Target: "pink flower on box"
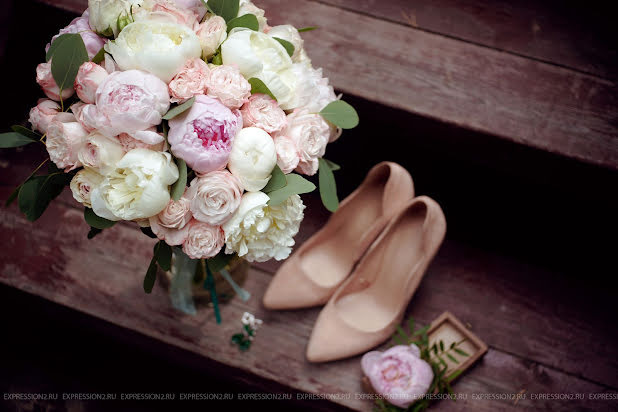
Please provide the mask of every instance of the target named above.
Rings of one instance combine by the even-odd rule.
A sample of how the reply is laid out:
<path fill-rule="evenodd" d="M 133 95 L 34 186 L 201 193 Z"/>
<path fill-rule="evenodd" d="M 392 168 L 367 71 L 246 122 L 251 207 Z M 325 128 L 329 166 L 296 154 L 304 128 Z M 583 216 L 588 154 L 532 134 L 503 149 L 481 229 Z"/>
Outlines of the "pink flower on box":
<path fill-rule="evenodd" d="M 363 372 L 370 382 L 375 391 L 395 406 L 406 408 L 426 394 L 432 382 L 434 375 L 431 366 L 420 358 L 420 350 L 415 344 L 408 345 L 398 345 L 384 352 L 374 351 L 366 353 L 362 358 L 361 365 Z"/>
<path fill-rule="evenodd" d="M 247 103 L 242 106 L 241 111 L 243 118 L 244 127 L 257 127 L 271 134 L 277 133 L 284 129 L 287 123 L 286 113 L 278 106 L 276 101 L 269 96 L 264 94 L 255 94 L 250 97 Z"/>
<path fill-rule="evenodd" d="M 61 109 L 60 105 L 52 100 L 44 99 L 40 99 L 37 105 L 30 110 L 29 117 L 29 121 L 31 124 L 33 130 L 38 131 L 44 134 L 47 133 L 48 126 L 55 116 Z"/>
<path fill-rule="evenodd" d="M 168 136 L 168 140 L 174 155 L 183 159 L 197 173 L 204 174 L 217 170 L 223 169 L 227 164 L 235 136 L 242 128 L 242 116 L 238 110 L 232 111 L 217 100 L 211 97 L 202 95 L 196 97 L 195 103 L 189 110 L 169 121 L 170 130 Z"/>
<path fill-rule="evenodd" d="M 92 59 L 101 49 L 107 41 L 106 39 L 97 35 L 91 28 L 89 22 L 89 12 L 87 9 L 83 14 L 83 15 L 75 19 L 67 26 L 51 39 L 50 44 L 47 45 L 45 51 L 49 50 L 51 44 L 62 34 L 80 34 L 88 53 L 89 59 Z"/>
<path fill-rule="evenodd" d="M 202 60 L 197 58 L 189 60 L 175 76 L 169 84 L 169 90 L 171 97 L 173 103 L 183 102 L 197 95 L 201 95 L 206 93 L 207 86 L 206 81 L 210 71 L 209 66 Z"/>
<path fill-rule="evenodd" d="M 247 101 L 251 95 L 251 85 L 243 76 L 236 66 L 220 65 L 211 69 L 206 82 L 208 90 L 207 95 L 219 99 L 223 104 L 231 109 L 238 109 Z"/>
<path fill-rule="evenodd" d="M 74 90 L 72 87 L 68 87 L 62 90 L 62 97 L 60 90 L 53 77 L 51 70 L 51 63 L 40 63 L 36 69 L 36 80 L 47 97 L 56 101 L 67 99 L 74 94 Z"/>
<path fill-rule="evenodd" d="M 91 104 L 95 103 L 97 89 L 109 75 L 107 71 L 101 66 L 92 62 L 85 62 L 80 66 L 74 82 L 74 88 L 78 96 L 84 103 Z"/>

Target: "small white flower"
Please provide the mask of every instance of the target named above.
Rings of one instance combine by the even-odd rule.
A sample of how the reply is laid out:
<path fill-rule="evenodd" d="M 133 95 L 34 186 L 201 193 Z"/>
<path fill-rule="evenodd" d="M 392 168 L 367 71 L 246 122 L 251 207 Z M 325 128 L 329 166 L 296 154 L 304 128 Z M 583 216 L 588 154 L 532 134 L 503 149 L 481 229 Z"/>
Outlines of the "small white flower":
<path fill-rule="evenodd" d="M 91 169 L 86 168 L 79 171 L 73 178 L 70 183 L 70 188 L 72 192 L 74 199 L 85 206 L 91 208 L 91 194 L 94 188 L 102 182 L 103 176 Z"/>
<path fill-rule="evenodd" d="M 131 13 L 131 9 L 137 9 L 143 2 L 143 0 L 88 0 L 89 12 L 89 23 L 93 30 L 100 34 L 107 36 L 118 35 L 119 31 L 118 25 L 118 21 L 128 18 Z"/>
<path fill-rule="evenodd" d="M 275 145 L 270 135 L 261 129 L 253 127 L 249 127 L 241 130 L 235 137 L 229 159 L 228 167 L 231 173 L 239 179 L 245 190 L 250 191 L 258 191 L 265 187 L 271 177 L 271 173 L 277 162 L 277 157 Z"/>

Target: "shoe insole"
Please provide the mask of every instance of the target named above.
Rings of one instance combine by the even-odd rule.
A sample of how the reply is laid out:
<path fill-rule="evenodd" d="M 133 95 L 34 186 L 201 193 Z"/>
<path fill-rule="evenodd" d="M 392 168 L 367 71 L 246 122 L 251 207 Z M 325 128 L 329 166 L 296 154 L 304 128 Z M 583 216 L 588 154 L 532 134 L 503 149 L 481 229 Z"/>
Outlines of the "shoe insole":
<path fill-rule="evenodd" d="M 422 277 L 423 273 L 418 270 L 425 261 L 423 227 L 427 210 L 425 204 L 419 204 L 404 215 L 400 220 L 382 240 L 378 248 L 374 249 L 365 261 L 365 267 L 358 267 L 355 275 L 369 279 L 375 279 L 368 287 L 358 292 L 348 294 L 340 297 L 336 304 L 339 315 L 349 324 L 360 330 L 367 332 L 373 332 L 381 330 L 393 321 L 400 312 L 402 304 L 407 304 L 408 285 L 411 280 L 409 275 Z"/>

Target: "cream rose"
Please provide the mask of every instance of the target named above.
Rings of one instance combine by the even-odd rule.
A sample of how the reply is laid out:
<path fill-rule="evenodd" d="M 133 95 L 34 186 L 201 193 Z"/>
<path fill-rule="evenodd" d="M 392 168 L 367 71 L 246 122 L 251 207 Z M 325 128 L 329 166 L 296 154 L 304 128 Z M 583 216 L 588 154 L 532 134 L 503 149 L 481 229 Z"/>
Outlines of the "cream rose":
<path fill-rule="evenodd" d="M 143 0 L 88 0 L 89 20 L 90 27 L 98 33 L 107 37 L 117 36 L 121 28 L 118 27 L 118 22 L 125 20 L 130 16 L 132 8 L 137 10 L 139 6 L 143 3 Z"/>
<path fill-rule="evenodd" d="M 243 123 L 245 127 L 257 127 L 271 134 L 279 132 L 286 126 L 287 120 L 285 112 L 278 106 L 277 102 L 268 95 L 260 94 L 255 94 L 250 97 L 247 103 L 242 107 L 241 111 L 243 119 Z"/>
<path fill-rule="evenodd" d="M 177 181 L 179 176 L 178 169 L 169 153 L 156 152 L 145 149 L 135 149 L 125 155 L 117 164 L 115 170 L 108 174 L 100 185 L 93 191 L 91 199 L 94 212 L 99 216 L 113 221 L 146 219 L 158 214 L 166 207 L 170 199 L 169 186 Z"/>
<path fill-rule="evenodd" d="M 77 121 L 74 115 L 69 113 L 59 113 L 51 121 L 47 131 L 46 147 L 51 160 L 55 163 L 57 167 L 63 169 L 67 172 L 75 169 L 81 166 L 78 156 L 78 152 L 84 144 L 88 132 Z"/>
<path fill-rule="evenodd" d="M 237 209 L 240 203 L 242 195 L 242 191 L 239 180 L 227 171 L 214 171 L 193 180 L 187 193 L 187 197 L 191 199 L 191 210 L 196 220 L 216 226 L 225 223 Z"/>
<path fill-rule="evenodd" d="M 60 105 L 52 100 L 44 99 L 40 99 L 37 105 L 30 110 L 29 117 L 29 121 L 31 124 L 33 130 L 38 131 L 44 134 L 46 133 L 50 123 L 61 109 Z"/>
<path fill-rule="evenodd" d="M 103 175 L 107 174 L 115 169 L 118 162 L 124 156 L 125 152 L 122 146 L 117 139 L 105 136 L 95 131 L 87 137 L 84 144 L 80 149 L 78 153 L 78 158 L 83 166 L 94 170 Z"/>
<path fill-rule="evenodd" d="M 288 137 L 294 142 L 299 154 L 299 160 L 298 171 L 307 175 L 313 175 L 317 172 L 319 164 L 319 158 L 324 156 L 331 133 L 330 125 L 320 115 L 311 113 L 306 110 L 297 110 L 288 116 L 288 125 L 281 134 Z"/>
<path fill-rule="evenodd" d="M 279 261 L 288 258 L 295 243 L 293 237 L 298 233 L 300 225 L 304 217 L 303 212 L 305 207 L 298 195 L 294 195 L 278 206 L 268 206 L 269 196 L 261 192 L 249 192 L 244 195 L 237 211 L 229 221 L 222 226 L 225 233 L 226 253 L 230 254 L 235 252 L 249 262 L 263 262 L 273 258 Z"/>
<path fill-rule="evenodd" d="M 265 187 L 271 177 L 271 173 L 277 162 L 277 158 L 275 146 L 272 138 L 263 130 L 253 127 L 243 129 L 236 135 L 233 144 L 229 159 L 228 167 L 232 174 L 238 178 L 246 191 L 258 191 Z"/>
<path fill-rule="evenodd" d="M 171 97 L 171 101 L 175 103 L 183 102 L 197 95 L 205 94 L 207 86 L 207 80 L 210 70 L 207 65 L 203 60 L 196 58 L 187 61 L 181 70 L 173 78 L 169 85 L 169 90 Z"/>
<path fill-rule="evenodd" d="M 298 167 L 300 159 L 298 149 L 293 141 L 288 136 L 279 135 L 274 138 L 274 141 L 277 154 L 277 163 L 283 173 L 288 174 Z"/>
<path fill-rule="evenodd" d="M 164 240 L 169 246 L 178 246 L 183 244 L 187 238 L 188 234 L 188 229 L 187 225 L 192 218 L 192 214 L 190 210 L 190 206 L 191 202 L 189 198 L 183 196 L 178 201 L 170 200 L 166 208 L 157 215 L 149 219 L 150 226 L 153 232 L 160 240 Z"/>
<path fill-rule="evenodd" d="M 248 100 L 251 95 L 251 85 L 243 76 L 236 67 L 224 65 L 212 67 L 206 79 L 207 91 L 208 96 L 219 99 L 224 105 L 233 110 L 238 109 Z"/>
<path fill-rule="evenodd" d="M 192 30 L 185 26 L 173 23 L 153 21 L 137 21 L 126 26 L 114 42 L 108 42 L 105 47 L 106 51 L 111 54 L 121 70 L 137 69 L 146 71 L 155 75 L 168 84 L 174 76 L 184 65 L 186 61 L 192 58 L 200 58 L 202 51 L 198 37 Z"/>
<path fill-rule="evenodd" d="M 227 27 L 225 21 L 222 17 L 213 15 L 204 22 L 200 24 L 196 33 L 200 41 L 202 49 L 202 56 L 204 59 L 208 59 L 214 55 L 219 47 L 227 38 Z"/>
<path fill-rule="evenodd" d="M 217 255 L 225 244 L 225 239 L 223 231 L 220 226 L 213 226 L 194 220 L 188 224 L 188 234 L 183 246 L 183 252 L 192 259 L 208 259 Z"/>
<path fill-rule="evenodd" d="M 70 183 L 70 189 L 75 200 L 87 207 L 91 209 L 91 194 L 95 187 L 99 185 L 104 179 L 100 174 L 93 170 L 86 168 L 79 171 L 73 178 Z"/>

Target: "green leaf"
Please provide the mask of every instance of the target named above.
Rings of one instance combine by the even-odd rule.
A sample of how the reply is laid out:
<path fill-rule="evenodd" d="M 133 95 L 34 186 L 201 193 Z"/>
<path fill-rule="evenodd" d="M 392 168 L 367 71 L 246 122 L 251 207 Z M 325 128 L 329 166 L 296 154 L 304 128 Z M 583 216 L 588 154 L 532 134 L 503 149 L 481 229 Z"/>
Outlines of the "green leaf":
<path fill-rule="evenodd" d="M 449 359 L 453 362 L 457 364 L 459 364 L 459 362 L 453 355 L 446 353 L 448 354 L 446 354 Z"/>
<path fill-rule="evenodd" d="M 402 327 L 398 325 L 397 328 L 398 335 L 400 336 L 404 343 L 408 341 L 408 337 Z"/>
<path fill-rule="evenodd" d="M 463 356 L 467 357 L 470 356 L 469 354 L 462 350 L 458 348 L 454 348 L 454 351 L 460 355 Z"/>
<path fill-rule="evenodd" d="M 85 62 L 89 61 L 87 50 L 81 37 L 79 34 L 64 34 L 55 41 L 57 41 L 62 37 L 67 35 L 67 39 L 63 41 L 56 48 L 53 57 L 51 67 L 52 75 L 56 83 L 61 90 L 67 89 L 73 87 L 74 81 L 80 66 Z"/>
<path fill-rule="evenodd" d="M 409 333 L 412 334 L 414 333 L 415 325 L 415 319 L 411 317 L 408 321 L 408 323 Z"/>
<path fill-rule="evenodd" d="M 418 336 L 422 335 L 428 331 L 430 326 L 431 325 L 428 325 L 418 330 L 413 333 L 413 336 Z"/>
<path fill-rule="evenodd" d="M 322 201 L 325 207 L 331 212 L 336 212 L 339 206 L 339 201 L 337 193 L 337 188 L 335 178 L 332 170 L 329 165 L 324 159 L 320 158 L 319 161 L 319 188 Z"/>
<path fill-rule="evenodd" d="M 336 100 L 327 105 L 325 108 L 320 111 L 320 115 L 325 119 L 338 127 L 345 129 L 352 129 L 359 125 L 359 118 L 355 109 L 350 105 L 344 101 L 340 100 Z"/>
<path fill-rule="evenodd" d="M 41 138 L 43 136 L 23 126 L 19 125 L 15 125 L 11 127 L 12 131 L 20 134 L 33 140 L 34 141 L 39 141 Z"/>
<path fill-rule="evenodd" d="M 248 80 L 251 85 L 251 93 L 254 94 L 265 94 L 277 101 L 276 97 L 274 95 L 270 90 L 263 82 L 263 81 L 258 78 L 253 77 Z"/>
<path fill-rule="evenodd" d="M 341 169 L 341 166 L 329 160 L 325 159 L 323 159 L 328 165 L 331 170 L 333 171 L 337 171 Z"/>
<path fill-rule="evenodd" d="M 46 54 L 46 62 L 49 62 L 58 48 L 62 43 L 70 38 L 70 36 L 65 35 L 61 35 L 53 41 L 50 46 Z"/>
<path fill-rule="evenodd" d="M 441 339 L 439 342 L 440 351 L 443 352 L 444 350 L 444 343 Z"/>
<path fill-rule="evenodd" d="M 168 111 L 163 117 L 164 120 L 170 120 L 181 114 L 191 108 L 195 101 L 195 97 L 192 97 L 192 98 Z"/>
<path fill-rule="evenodd" d="M 309 26 L 311 27 L 306 27 L 298 29 L 298 31 L 299 33 L 311 31 L 315 30 L 319 27 L 313 26 Z"/>
<path fill-rule="evenodd" d="M 257 17 L 253 14 L 247 14 L 234 18 L 229 21 L 227 25 L 227 33 L 229 33 L 233 28 L 240 27 L 248 28 L 254 31 L 259 31 L 259 23 Z"/>
<path fill-rule="evenodd" d="M 143 227 L 139 229 L 142 231 L 143 235 L 144 234 L 150 238 L 155 239 L 158 237 L 155 235 L 150 227 Z"/>
<path fill-rule="evenodd" d="M 452 373 L 446 378 L 447 382 L 450 382 L 457 378 L 462 372 L 463 374 L 463 370 L 457 370 Z"/>
<path fill-rule="evenodd" d="M 102 229 L 99 229 L 91 227 L 89 232 L 87 236 L 88 239 L 91 240 L 103 231 Z"/>
<path fill-rule="evenodd" d="M 215 273 L 219 272 L 227 266 L 231 260 L 235 255 L 231 254 L 225 254 L 223 248 L 215 257 L 208 259 L 208 267 Z"/>
<path fill-rule="evenodd" d="M 93 57 L 91 61 L 94 63 L 99 64 L 105 60 L 105 51 L 104 47 L 102 47 L 97 54 Z"/>
<path fill-rule="evenodd" d="M 289 56 L 292 57 L 294 53 L 295 49 L 294 45 L 290 42 L 286 40 L 277 37 L 273 37 L 273 39 L 277 40 L 285 49 Z"/>
<path fill-rule="evenodd" d="M 95 214 L 93 209 L 86 207 L 84 210 L 84 217 L 86 222 L 92 227 L 99 229 L 107 229 L 113 227 L 116 223 L 116 222 L 105 219 Z"/>
<path fill-rule="evenodd" d="M 172 248 L 168 244 L 161 240 L 158 245 L 158 249 L 155 245 L 155 253 L 157 258 L 157 262 L 163 271 L 171 271 Z"/>
<path fill-rule="evenodd" d="M 178 201 L 182 197 L 185 192 L 186 187 L 187 183 L 187 167 L 186 163 L 183 159 L 177 158 L 177 164 L 179 172 L 179 179 L 172 185 L 171 192 L 171 196 L 174 201 Z"/>
<path fill-rule="evenodd" d="M 146 293 L 149 294 L 152 292 L 155 282 L 156 282 L 157 270 L 156 256 L 154 256 L 151 261 L 144 279 L 143 284 L 143 288 Z"/>
<path fill-rule="evenodd" d="M 239 12 L 239 0 L 208 0 L 207 6 L 211 12 L 222 17 L 226 22 L 226 23 L 237 17 Z"/>
<path fill-rule="evenodd" d="M 218 65 L 219 66 L 223 64 L 222 60 L 222 56 L 220 52 L 213 56 L 211 63 L 214 65 Z"/>
<path fill-rule="evenodd" d="M 272 176 L 268 183 L 261 191 L 267 194 L 276 190 L 278 190 L 286 186 L 287 182 L 286 177 L 278 165 L 276 165 L 272 172 Z"/>
<path fill-rule="evenodd" d="M 37 220 L 45 211 L 52 200 L 59 196 L 63 189 L 70 181 L 72 175 L 60 173 L 50 175 L 33 177 L 25 183 L 19 192 L 18 199 L 20 210 L 25 214 L 27 219 L 31 221 Z"/>
<path fill-rule="evenodd" d="M 7 207 L 16 200 L 18 196 L 20 191 L 23 186 L 23 184 L 21 184 L 13 190 L 13 191 L 7 199 L 5 203 L 5 207 Z"/>
<path fill-rule="evenodd" d="M 24 146 L 33 143 L 37 142 L 37 140 L 34 140 L 19 133 L 15 132 L 4 133 L 0 134 L 0 148 L 12 148 Z"/>
<path fill-rule="evenodd" d="M 271 206 L 277 206 L 284 202 L 292 195 L 298 195 L 311 192 L 317 189 L 315 185 L 297 174 L 291 173 L 286 176 L 287 186 L 269 193 L 270 201 L 267 203 Z"/>

